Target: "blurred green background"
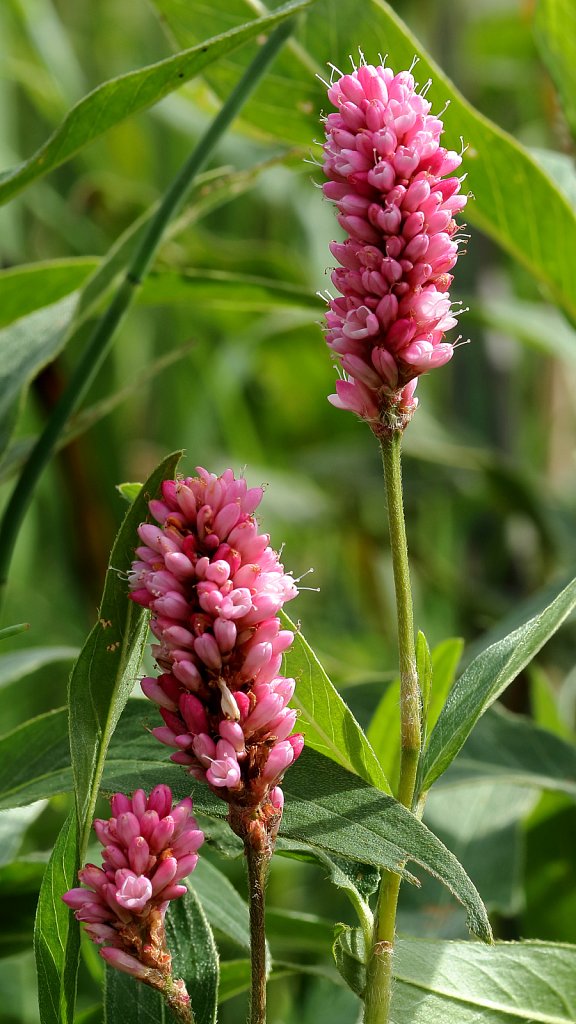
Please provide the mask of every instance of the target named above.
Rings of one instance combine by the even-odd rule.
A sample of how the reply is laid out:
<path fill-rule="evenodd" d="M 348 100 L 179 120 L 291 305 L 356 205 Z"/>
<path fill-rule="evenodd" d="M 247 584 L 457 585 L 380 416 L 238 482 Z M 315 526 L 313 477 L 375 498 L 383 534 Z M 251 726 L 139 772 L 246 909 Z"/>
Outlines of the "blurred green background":
<path fill-rule="evenodd" d="M 226 138 L 174 234 L 163 245 L 155 269 L 172 274 L 172 289 L 159 287 L 131 311 L 85 405 L 98 412 L 100 402 L 118 396 L 113 409 L 65 447 L 44 477 L 18 542 L 6 609 L 7 621 L 30 621 L 31 631 L 6 643 L 2 652 L 55 645 L 79 647 L 96 616 L 110 546 L 126 506 L 114 485 L 144 478 L 166 452 L 183 446 L 187 473 L 198 463 L 217 472 L 231 465 L 253 484 L 268 483 L 260 517 L 289 568 L 309 586 L 290 610 L 364 726 L 396 667 L 393 597 L 378 446 L 365 426 L 326 403 L 335 378 L 320 329 L 330 241 L 340 229 L 316 186 L 322 179 L 313 145 L 294 148 L 240 124 Z M 450 365 L 419 382 L 420 409 L 405 438 L 404 480 L 417 622 L 433 646 L 449 635 L 472 641 L 506 617 L 515 622 L 534 593 L 569 574 L 576 560 L 575 507 L 576 333 L 544 300 L 533 278 L 474 228 L 466 256 L 458 265 L 452 295 L 470 309 L 459 324 L 463 339 Z M 125 121 L 0 210 L 0 251 L 4 269 L 35 261 L 103 256 L 123 231 L 161 195 L 215 108 L 209 86 L 195 80 L 147 112 Z M 174 24 L 185 24 L 185 4 L 157 4 L 175 17 L 163 24 L 153 3 L 138 0 L 120 6 L 112 0 L 5 0 L 0 7 L 0 166 L 9 167 L 30 154 L 59 123 L 70 106 L 101 81 L 169 55 L 174 50 Z M 576 831 L 576 813 L 569 798 L 502 786 L 498 796 L 479 790 L 474 797 L 432 797 L 427 820 L 463 861 L 492 912 L 498 936 L 576 942 L 576 876 L 570 838 Z M 530 148 L 574 156 L 569 133 L 534 41 L 531 2 L 504 0 L 412 0 L 393 6 L 472 104 Z M 569 737 L 576 726 L 573 622 L 506 694 L 506 705 Z M 7 916 L 16 898 L 22 935 L 2 939 L 0 1021 L 36 1023 L 31 953 L 12 955 L 29 944 L 37 873 L 20 895 L 0 867 L 0 892 Z M 321 870 L 277 857 L 269 892 L 270 906 L 352 921 L 347 905 L 323 882 Z M 271 1022 L 352 1020 L 345 991 L 304 975 L 271 984 Z M 69 651 L 62 658 L 19 680 L 2 680 L 1 732 L 65 701 Z M 462 916 L 441 888 L 426 880 L 421 891 L 405 891 L 399 928 L 413 934 L 466 935 Z M 17 440 L 36 433 L 77 361 L 80 338 L 35 379 L 18 421 Z M 20 853 L 34 863 L 50 847 L 67 802 L 61 797 L 39 812 L 25 833 Z M 99 964 L 89 950 L 81 978 L 81 1010 L 96 1001 Z M 302 947 L 278 924 L 272 945 L 286 961 L 302 957 Z M 242 888 L 242 863 L 214 858 Z M 240 1001 L 234 999 L 221 1010 L 224 1024 L 242 1014 Z M 369 40 L 350 40 L 374 62 Z M 307 962 L 322 955 L 314 945 Z"/>

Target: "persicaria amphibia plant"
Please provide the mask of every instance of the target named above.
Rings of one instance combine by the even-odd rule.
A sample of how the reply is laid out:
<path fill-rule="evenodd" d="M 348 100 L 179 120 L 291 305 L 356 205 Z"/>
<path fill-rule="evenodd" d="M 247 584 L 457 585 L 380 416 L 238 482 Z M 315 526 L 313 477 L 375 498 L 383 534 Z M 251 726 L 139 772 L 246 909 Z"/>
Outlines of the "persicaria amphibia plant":
<path fill-rule="evenodd" d="M 205 780 L 214 792 L 229 803 L 231 827 L 258 848 L 273 842 L 282 813 L 283 795 L 279 784 L 284 773 L 302 750 L 303 736 L 292 735 L 297 713 L 286 706 L 294 693 L 295 681 L 279 675 L 283 653 L 293 641 L 293 631 L 282 629 L 276 613 L 298 593 L 295 581 L 283 568 L 267 534 L 260 532 L 253 514 L 263 496 L 262 488 L 248 488 L 245 479 L 236 479 L 230 469 L 218 477 L 198 467 L 197 476 L 162 483 L 162 500 L 151 500 L 149 509 L 157 524 L 142 524 L 139 529 L 141 542 L 130 578 L 131 598 L 152 612 L 151 628 L 159 643 L 152 649 L 163 674 L 142 680 L 143 693 L 159 706 L 165 724 L 152 730 L 158 740 L 177 750 L 170 759 L 185 766 L 195 778 Z"/>
<path fill-rule="evenodd" d="M 350 237 L 342 243 L 333 242 L 330 249 L 340 265 L 331 276 L 342 297 L 329 299 L 327 342 L 340 361 L 344 374 L 330 400 L 336 406 L 351 410 L 367 421 L 377 435 L 406 426 L 417 405 L 414 393 L 419 375 L 450 360 L 454 347 L 443 335 L 457 323 L 448 292 L 458 253 L 454 215 L 463 209 L 468 198 L 460 193 L 461 179 L 450 175 L 461 164 L 461 156 L 440 146 L 443 122 L 430 113 L 431 105 L 417 89 L 412 74 L 405 70 L 395 75 L 391 68 L 364 64 L 351 74 L 340 75 L 328 88 L 328 98 L 338 110 L 325 118 L 324 170 L 329 180 L 323 187 L 324 194 L 338 206 L 338 221 Z"/>

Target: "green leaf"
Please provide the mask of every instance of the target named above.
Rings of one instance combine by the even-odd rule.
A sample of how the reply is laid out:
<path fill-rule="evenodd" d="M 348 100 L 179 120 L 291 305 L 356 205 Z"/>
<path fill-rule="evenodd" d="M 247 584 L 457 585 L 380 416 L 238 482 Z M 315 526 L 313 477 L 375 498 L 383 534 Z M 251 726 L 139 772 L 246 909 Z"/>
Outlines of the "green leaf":
<path fill-rule="evenodd" d="M 129 482 L 116 485 L 116 488 L 124 499 L 130 504 L 134 502 L 142 488 L 142 482 L 135 482 L 127 483 Z"/>
<path fill-rule="evenodd" d="M 187 270 L 151 272 L 147 277 L 137 297 L 137 302 L 147 306 L 183 304 L 206 309 L 214 308 L 221 312 L 254 313 L 280 308 L 308 309 L 311 324 L 318 320 L 318 301 L 309 288 L 268 278 L 219 270 Z"/>
<path fill-rule="evenodd" d="M 84 146 L 132 114 L 147 109 L 198 74 L 209 64 L 241 45 L 268 31 L 271 27 L 308 7 L 312 0 L 293 0 L 271 14 L 232 29 L 177 55 L 106 82 L 82 99 L 69 113 L 47 142 L 28 160 L 0 175 L 0 203 L 4 203 L 33 181 L 63 163 Z"/>
<path fill-rule="evenodd" d="M 283 672 L 287 675 L 295 678 L 297 686 L 290 706 L 298 709 L 301 714 L 297 727 L 305 736 L 306 744 L 390 795 L 391 789 L 377 758 L 366 736 L 349 709 L 329 679 L 313 651 L 297 628 L 285 614 L 281 614 L 284 625 L 295 632 L 294 642 L 285 655 Z"/>
<path fill-rule="evenodd" d="M 39 897 L 34 939 L 38 984 L 41 1024 L 69 1024 L 73 1020 L 80 941 L 79 924 L 61 898 L 62 894 L 77 884 L 78 856 L 78 842 L 75 813 L 70 813 L 59 835 L 44 875 Z"/>
<path fill-rule="evenodd" d="M 359 996 L 363 996 L 366 983 L 365 948 L 362 931 L 340 923 L 336 927 L 336 934 L 332 949 L 335 961 L 340 974 L 350 989 Z"/>
<path fill-rule="evenodd" d="M 20 651 L 13 651 L 0 656 L 0 688 L 25 677 L 47 665 L 59 662 L 72 661 L 78 656 L 78 648 L 62 646 L 44 647 L 30 648 Z"/>
<path fill-rule="evenodd" d="M 0 327 L 4 327 L 12 322 L 30 314 L 35 310 L 53 304 L 78 289 L 86 279 L 99 266 L 99 259 L 92 257 L 73 257 L 35 263 L 0 271 Z"/>
<path fill-rule="evenodd" d="M 249 989 L 251 982 L 251 967 L 250 960 L 246 959 L 239 959 L 237 960 L 225 961 L 220 964 L 220 974 L 218 998 L 218 1002 L 222 1003 L 235 996 Z"/>
<path fill-rule="evenodd" d="M 316 915 L 276 908 L 268 908 L 266 912 L 266 934 L 274 950 L 288 948 L 297 950 L 301 954 L 307 952 L 312 952 L 323 955 L 333 940 L 334 925 L 331 921 L 321 918 Z"/>
<path fill-rule="evenodd" d="M 72 789 L 67 711 L 63 708 L 36 717 L 0 738 L 0 809 L 19 806 Z M 26 757 L 21 756 L 26 750 Z"/>
<path fill-rule="evenodd" d="M 312 851 L 308 845 L 280 837 L 277 841 L 276 851 L 280 854 L 307 862 L 317 863 L 321 868 L 327 870 L 330 882 L 343 892 L 353 905 L 362 926 L 367 934 L 371 933 L 373 925 L 373 917 L 368 900 L 378 889 L 380 881 L 380 870 L 374 866 L 336 856 L 318 848 Z"/>
<path fill-rule="evenodd" d="M 1 628 L 0 631 L 0 641 L 19 634 L 28 630 L 30 627 L 30 623 L 20 623 Z"/>
<path fill-rule="evenodd" d="M 313 750 L 306 750 L 286 774 L 283 784 L 286 801 L 280 835 L 344 857 L 400 872 L 405 859 L 412 860 L 440 879 L 466 908 L 470 928 L 486 941 L 490 941 L 490 928 L 482 902 L 470 880 L 456 859 L 418 819 L 397 802 Z"/>
<path fill-rule="evenodd" d="M 168 1011 L 160 994 L 132 977 L 113 968 L 107 964 L 105 972 L 103 1024 L 170 1024 Z"/>
<path fill-rule="evenodd" d="M 373 714 L 367 730 L 367 736 L 373 748 L 376 752 L 386 776 L 389 780 L 393 791 L 397 788 L 399 776 L 400 756 L 400 731 L 399 718 L 400 696 L 400 682 L 398 678 L 388 684 Z"/>
<path fill-rule="evenodd" d="M 180 457 L 180 452 L 167 457 L 146 481 L 139 496 L 128 510 L 112 550 L 98 620 L 88 637 L 72 673 L 69 690 L 70 742 L 77 804 L 81 828 L 80 851 L 84 852 L 92 822 L 93 812 L 109 742 L 135 681 L 147 636 L 147 617 L 145 611 L 128 599 L 125 575 L 134 559 L 134 548 L 138 545 L 137 526 L 148 517 L 147 501 L 158 492 L 162 480 L 173 476 Z"/>
<path fill-rule="evenodd" d="M 426 720 L 431 693 L 432 679 L 432 663 L 430 651 L 426 638 L 423 632 L 419 630 L 417 634 L 416 643 L 416 655 L 418 682 L 422 695 L 423 715 Z"/>
<path fill-rule="evenodd" d="M 189 883 L 200 902 L 210 925 L 246 950 L 250 950 L 249 910 L 247 904 L 225 875 L 203 856 L 201 856 Z"/>
<path fill-rule="evenodd" d="M 470 664 L 455 684 L 432 732 L 423 760 L 421 791 L 426 791 L 446 769 L 461 748 L 482 714 L 517 676 L 559 627 L 576 604 L 576 579 L 565 588 L 547 608 L 503 639 L 489 647 Z"/>
<path fill-rule="evenodd" d="M 450 788 L 485 781 L 492 781 L 507 784 L 524 785 L 540 789 L 563 792 L 576 799 L 576 747 L 555 734 L 535 724 L 531 720 L 496 707 L 486 714 L 466 742 L 458 757 L 444 776 L 438 786 Z"/>
<path fill-rule="evenodd" d="M 436 646 L 432 653 L 432 686 L 430 702 L 427 715 L 427 730 L 429 734 L 437 721 L 454 681 L 464 646 L 464 641 L 460 638 L 448 638 Z"/>
<path fill-rule="evenodd" d="M 537 0 L 534 20 L 534 34 L 540 53 L 557 88 L 565 115 L 574 137 L 576 138 L 576 11 L 571 0 Z"/>
<path fill-rule="evenodd" d="M 476 1024 L 481 1020 L 483 1024 L 571 1024 L 576 1018 L 576 947 L 543 942 L 517 943 L 498 943 L 490 948 L 469 942 L 442 942 L 400 938 L 395 949 L 394 968 L 395 981 L 391 1014 L 392 1019 L 417 1024 Z"/>
<path fill-rule="evenodd" d="M 219 972 L 219 963 L 217 950 L 208 920 L 196 895 L 191 887 L 186 895 L 171 904 L 170 911 L 167 917 L 167 941 L 173 956 L 173 967 L 175 975 L 184 979 L 191 1000 L 196 1024 L 215 1024 L 216 1018 Z"/>
<path fill-rule="evenodd" d="M 7 864 L 15 858 L 21 845 L 25 834 L 28 828 L 44 810 L 46 806 L 46 801 L 37 801 L 27 806 L 0 811 L 0 867 Z"/>
<path fill-rule="evenodd" d="M 0 454 L 4 451 L 14 428 L 24 390 L 41 369 L 54 359 L 64 346 L 65 334 L 77 301 L 77 295 L 71 295 L 50 306 L 33 312 L 0 331 L 0 350 L 2 354 L 0 373 Z"/>
<path fill-rule="evenodd" d="M 426 823 L 457 857 L 478 889 L 487 908 L 511 917 L 523 909 L 524 836 L 520 824 L 533 808 L 539 796 L 535 790 L 490 780 L 469 785 L 448 788 L 434 787 L 428 796 L 424 818 Z"/>

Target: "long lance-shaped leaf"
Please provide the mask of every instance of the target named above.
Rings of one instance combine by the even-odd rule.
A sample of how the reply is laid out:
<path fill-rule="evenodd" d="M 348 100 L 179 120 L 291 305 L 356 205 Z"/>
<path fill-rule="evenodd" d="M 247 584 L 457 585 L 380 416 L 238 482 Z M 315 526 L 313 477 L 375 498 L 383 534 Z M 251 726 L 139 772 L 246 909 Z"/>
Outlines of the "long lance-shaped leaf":
<path fill-rule="evenodd" d="M 483 1024 L 570 1024 L 576 1019 L 576 946 L 539 942 L 524 942 L 498 943 L 491 948 L 468 942 L 458 942 L 400 939 L 396 945 L 393 970 L 395 978 L 391 1019 L 418 1024 L 474 1024 L 481 1020 Z"/>
<path fill-rule="evenodd" d="M 349 860 L 403 873 L 413 880 L 413 876 L 403 867 L 406 860 L 412 861 L 439 879 L 466 908 L 471 929 L 484 940 L 490 940 L 490 928 L 483 904 L 474 886 L 457 860 L 429 830 L 401 804 L 314 750 L 307 749 L 286 774 L 283 784 L 286 800 L 280 835 Z M 146 790 L 161 781 L 169 785 L 178 799 L 193 793 L 195 810 L 221 820 L 226 816 L 226 803 L 213 795 L 207 786 L 195 782 L 178 766 L 168 760 L 160 743 L 152 743 L 147 730 L 154 720 L 156 712 L 142 700 L 131 700 L 128 704 L 112 740 L 103 776 L 103 788 L 109 791 L 121 790 L 129 792 L 141 786 Z M 37 799 L 71 787 L 71 775 L 64 762 L 61 746 L 51 773 L 39 748 L 35 772 L 26 773 L 25 767 L 20 769 L 17 786 L 0 791 L 0 806 L 16 806 L 30 798 Z M 17 730 L 0 742 L 0 754 L 9 754 L 19 740 L 37 738 L 33 731 Z M 33 723 L 36 734 L 41 722 L 44 745 L 50 746 L 48 731 L 39 718 Z M 39 761 L 45 770 L 39 775 Z"/>
<path fill-rule="evenodd" d="M 310 6 L 312 0 L 293 0 L 272 13 L 235 28 L 165 60 L 106 82 L 82 99 L 69 113 L 61 125 L 40 149 L 29 159 L 0 175 L 0 203 L 4 203 L 33 181 L 64 162 L 80 149 L 132 114 L 150 107 L 198 74 L 208 65 L 237 47 L 265 33 L 277 24 Z"/>
<path fill-rule="evenodd" d="M 77 884 L 76 874 L 78 866 L 78 839 L 75 813 L 70 813 L 58 837 L 44 875 L 40 891 L 35 926 L 34 943 L 37 973 L 40 1016 L 42 1024 L 69 1024 L 73 1020 L 80 939 L 79 925 L 61 898 L 62 894 Z"/>
<path fill-rule="evenodd" d="M 181 453 L 168 456 L 148 479 L 126 515 L 113 548 L 98 620 L 87 640 L 72 673 L 69 690 L 70 742 L 77 805 L 80 824 L 80 855 L 84 854 L 109 742 L 134 684 L 139 667 L 147 634 L 147 618 L 145 612 L 127 598 L 126 574 L 134 557 L 134 549 L 138 542 L 136 528 L 147 516 L 147 501 L 156 495 L 162 480 L 174 475 Z"/>
<path fill-rule="evenodd" d="M 466 669 L 454 686 L 432 732 L 422 763 L 420 791 L 426 791 L 451 763 L 481 716 L 503 691 L 518 675 L 559 627 L 576 605 L 576 579 L 563 590 L 549 606 L 503 639 L 484 650 Z"/>
<path fill-rule="evenodd" d="M 310 646 L 285 613 L 281 615 L 286 626 L 295 632 L 295 639 L 284 658 L 284 672 L 296 679 L 296 689 L 290 706 L 297 709 L 302 713 L 297 728 L 304 734 L 307 745 L 330 758 L 348 770 L 355 773 L 384 792 L 391 794 L 391 789 L 381 766 L 365 734 L 338 692 L 332 684 Z"/>

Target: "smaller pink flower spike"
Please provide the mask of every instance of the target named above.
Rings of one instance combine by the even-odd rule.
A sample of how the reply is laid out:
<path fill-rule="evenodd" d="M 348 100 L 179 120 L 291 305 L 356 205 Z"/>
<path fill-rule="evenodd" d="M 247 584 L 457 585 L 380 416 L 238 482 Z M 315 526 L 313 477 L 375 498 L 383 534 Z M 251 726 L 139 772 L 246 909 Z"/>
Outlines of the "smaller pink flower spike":
<path fill-rule="evenodd" d="M 97 944 L 104 959 L 113 966 L 164 992 L 167 998 L 173 994 L 186 1005 L 189 1001 L 182 982 L 174 981 L 171 975 L 171 957 L 166 945 L 164 918 L 170 900 L 183 896 L 187 886 L 176 884 L 193 870 L 198 860 L 197 851 L 205 838 L 192 814 L 192 800 L 187 798 L 174 805 L 171 790 L 166 785 L 157 785 L 148 796 L 142 789 L 136 790 L 131 798 L 119 792 L 111 798 L 111 819 L 94 821 L 95 831 L 103 847 L 102 868 L 89 864 L 80 870 L 79 879 L 84 885 L 70 890 L 61 897 L 85 926 L 87 934 Z"/>
<path fill-rule="evenodd" d="M 430 113 L 431 106 L 409 72 L 395 74 L 389 67 L 367 65 L 363 60 L 359 68 L 332 81 L 327 96 L 336 109 L 325 118 L 324 170 L 328 180 L 323 187 L 324 195 L 336 205 L 339 223 L 349 237 L 343 242 L 332 243 L 331 250 L 339 265 L 330 277 L 341 296 L 328 296 L 326 340 L 344 372 L 329 400 L 336 407 L 353 411 L 380 437 L 406 426 L 418 405 L 414 393 L 418 376 L 444 364 L 452 357 L 454 346 L 443 337 L 457 322 L 447 291 L 459 252 L 455 215 L 465 207 L 468 198 L 460 193 L 461 179 L 450 176 L 461 163 L 461 156 L 440 146 L 443 122 Z"/>

